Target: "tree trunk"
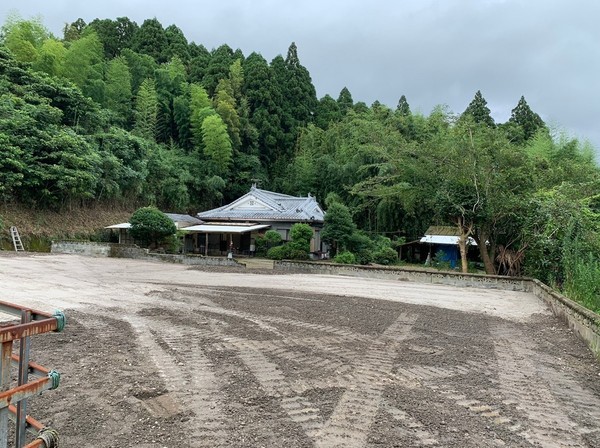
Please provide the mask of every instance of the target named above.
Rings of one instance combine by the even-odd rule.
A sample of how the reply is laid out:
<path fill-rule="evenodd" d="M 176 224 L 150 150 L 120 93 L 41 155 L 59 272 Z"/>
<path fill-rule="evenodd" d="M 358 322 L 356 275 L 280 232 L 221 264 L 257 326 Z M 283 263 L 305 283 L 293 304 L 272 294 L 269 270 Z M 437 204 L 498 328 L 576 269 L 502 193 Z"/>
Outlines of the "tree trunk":
<path fill-rule="evenodd" d="M 475 235 L 480 253 L 485 268 L 486 274 L 495 275 L 496 271 L 494 263 L 492 257 L 491 257 L 486 244 L 489 238 L 488 237 L 487 232 L 480 230 L 477 235 Z"/>
<path fill-rule="evenodd" d="M 468 237 L 461 228 L 461 234 L 458 241 L 461 259 L 461 265 L 462 273 L 466 273 L 468 272 L 467 249 L 467 239 Z"/>
<path fill-rule="evenodd" d="M 461 270 L 464 274 L 468 272 L 467 249 L 467 244 L 468 238 L 472 231 L 472 225 L 466 226 L 465 221 L 463 216 L 456 218 L 456 223 L 459 230 L 459 237 L 458 242 L 461 258 Z"/>

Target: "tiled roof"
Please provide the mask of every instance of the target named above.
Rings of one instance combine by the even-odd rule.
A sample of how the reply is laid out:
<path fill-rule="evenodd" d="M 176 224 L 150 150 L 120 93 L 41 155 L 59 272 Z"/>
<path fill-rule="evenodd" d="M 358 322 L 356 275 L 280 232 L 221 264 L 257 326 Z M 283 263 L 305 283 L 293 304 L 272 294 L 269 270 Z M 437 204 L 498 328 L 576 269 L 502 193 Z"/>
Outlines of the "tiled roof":
<path fill-rule="evenodd" d="M 314 197 L 310 196 L 304 197 L 296 197 L 260 189 L 253 186 L 249 192 L 231 203 L 224 206 L 196 214 L 199 218 L 205 220 L 209 219 L 216 220 L 242 220 L 265 221 L 304 221 L 323 222 L 324 213 Z"/>
<path fill-rule="evenodd" d="M 203 223 L 203 221 L 197 218 L 190 215 L 185 214 L 165 213 L 165 215 L 175 222 L 183 222 L 198 225 Z"/>

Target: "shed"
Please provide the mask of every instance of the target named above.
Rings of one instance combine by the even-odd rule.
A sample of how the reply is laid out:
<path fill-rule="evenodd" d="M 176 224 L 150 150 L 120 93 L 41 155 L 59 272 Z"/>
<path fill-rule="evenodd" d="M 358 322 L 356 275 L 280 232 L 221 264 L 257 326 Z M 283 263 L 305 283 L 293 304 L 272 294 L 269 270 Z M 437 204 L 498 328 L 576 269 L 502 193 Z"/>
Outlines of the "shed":
<path fill-rule="evenodd" d="M 441 251 L 444 253 L 440 261 L 444 261 L 449 262 L 451 267 L 455 269 L 458 259 L 460 258 L 458 244 L 460 236 L 460 232 L 458 228 L 453 226 L 430 226 L 420 240 L 421 243 L 427 243 L 430 248 L 428 258 L 431 261 L 431 257 Z M 477 245 L 474 239 L 469 237 L 467 241 L 467 246 L 475 246 Z"/>

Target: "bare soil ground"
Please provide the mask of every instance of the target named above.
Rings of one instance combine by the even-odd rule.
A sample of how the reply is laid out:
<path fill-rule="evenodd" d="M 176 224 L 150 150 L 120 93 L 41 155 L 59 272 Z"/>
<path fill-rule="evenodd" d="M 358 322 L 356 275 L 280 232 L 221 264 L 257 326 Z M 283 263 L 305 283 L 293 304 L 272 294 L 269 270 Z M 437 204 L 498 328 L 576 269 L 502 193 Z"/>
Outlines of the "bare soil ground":
<path fill-rule="evenodd" d="M 0 254 L 0 299 L 44 310 L 65 309 L 69 319 L 65 332 L 33 337 L 32 358 L 43 365 L 59 369 L 63 374 L 60 388 L 31 400 L 31 414 L 60 431 L 64 447 L 418 447 L 600 447 L 600 365 L 587 348 L 534 297 L 523 293 L 427 285 L 405 282 L 301 274 L 269 275 L 267 270 L 191 269 L 183 266 L 139 261 L 51 255 L 40 256 Z"/>

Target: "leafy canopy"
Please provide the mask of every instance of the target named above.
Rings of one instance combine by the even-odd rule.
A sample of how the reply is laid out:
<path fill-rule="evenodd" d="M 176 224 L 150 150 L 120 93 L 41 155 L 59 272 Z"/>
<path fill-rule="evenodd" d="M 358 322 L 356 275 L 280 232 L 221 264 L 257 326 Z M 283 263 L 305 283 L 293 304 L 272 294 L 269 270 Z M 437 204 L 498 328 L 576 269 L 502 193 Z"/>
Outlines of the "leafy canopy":
<path fill-rule="evenodd" d="M 157 245 L 163 239 L 168 236 L 176 233 L 176 227 L 173 221 L 163 213 L 156 208 L 151 207 L 142 207 L 135 211 L 130 220 L 130 232 L 134 239 L 141 241 L 145 245 Z"/>

